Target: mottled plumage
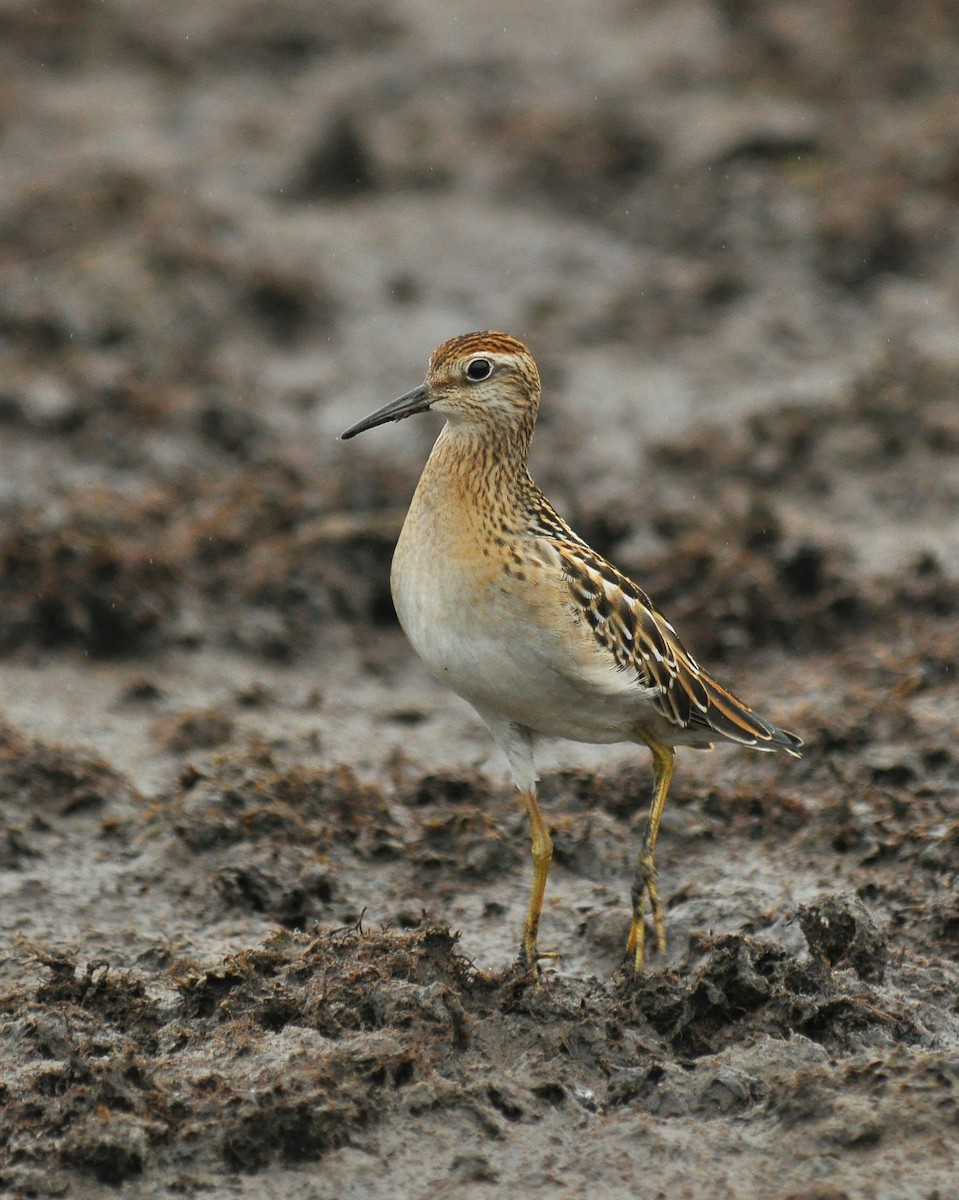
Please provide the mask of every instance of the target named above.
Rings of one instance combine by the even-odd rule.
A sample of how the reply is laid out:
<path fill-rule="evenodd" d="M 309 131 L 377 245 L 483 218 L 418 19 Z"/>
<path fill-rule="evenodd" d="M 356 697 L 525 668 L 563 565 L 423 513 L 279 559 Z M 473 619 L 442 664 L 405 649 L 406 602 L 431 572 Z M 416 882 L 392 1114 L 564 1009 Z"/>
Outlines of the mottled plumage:
<path fill-rule="evenodd" d="M 653 854 L 677 745 L 709 747 L 718 737 L 758 749 L 798 754 L 800 739 L 764 721 L 702 670 L 646 594 L 580 539 L 557 514 L 529 476 L 526 461 L 539 404 L 540 384 L 535 362 L 521 343 L 503 333 L 481 332 L 450 339 L 432 354 L 425 383 L 349 429 L 343 437 L 423 411 L 436 410 L 447 417 L 417 488 L 394 555 L 391 583 L 397 614 L 411 642 L 434 674 L 475 707 L 504 751 L 529 813 L 533 837 L 534 881 L 520 958 L 530 967 L 538 960 L 537 933 L 552 845 L 536 799 L 535 742 L 543 736 L 597 743 L 632 741 L 647 744 L 653 755 L 656 780 L 633 886 L 633 919 L 628 946 L 637 970 L 644 960 L 646 898 L 650 900 L 657 943 L 664 948 L 663 915 L 656 887 Z"/>

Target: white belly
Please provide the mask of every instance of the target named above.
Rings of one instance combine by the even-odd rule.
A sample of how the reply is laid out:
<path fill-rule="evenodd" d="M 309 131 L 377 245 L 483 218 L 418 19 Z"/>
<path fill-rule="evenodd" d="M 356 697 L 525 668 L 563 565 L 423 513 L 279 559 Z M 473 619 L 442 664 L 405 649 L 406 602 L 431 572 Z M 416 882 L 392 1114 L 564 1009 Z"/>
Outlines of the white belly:
<path fill-rule="evenodd" d="M 556 619 L 544 623 L 525 605 L 521 586 L 483 564 L 474 572 L 436 557 L 410 554 L 401 536 L 394 559 L 391 581 L 395 608 L 406 635 L 435 678 L 482 711 L 529 728 L 544 736 L 593 743 L 633 740 L 644 694 L 610 663 L 579 671 L 570 659 L 571 631 L 561 626 L 566 618 L 571 630 L 575 616 L 557 587 L 555 603 L 548 608 Z"/>

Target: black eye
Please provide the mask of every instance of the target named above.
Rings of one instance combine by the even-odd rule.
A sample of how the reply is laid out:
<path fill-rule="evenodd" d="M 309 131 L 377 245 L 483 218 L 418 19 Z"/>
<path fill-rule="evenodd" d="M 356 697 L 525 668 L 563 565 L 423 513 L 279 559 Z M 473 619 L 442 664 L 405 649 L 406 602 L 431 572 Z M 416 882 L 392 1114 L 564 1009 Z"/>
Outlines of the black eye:
<path fill-rule="evenodd" d="M 468 365 L 466 369 L 466 374 L 469 379 L 473 381 L 481 381 L 487 379 L 492 373 L 493 369 L 493 365 L 487 358 L 474 358 Z"/>

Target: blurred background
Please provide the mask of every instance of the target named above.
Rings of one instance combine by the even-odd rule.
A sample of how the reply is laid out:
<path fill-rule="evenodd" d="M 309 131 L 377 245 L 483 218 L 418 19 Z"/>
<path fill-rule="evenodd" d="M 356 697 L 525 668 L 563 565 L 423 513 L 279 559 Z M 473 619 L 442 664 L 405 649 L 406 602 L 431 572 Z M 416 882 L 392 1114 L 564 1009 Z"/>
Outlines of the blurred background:
<path fill-rule="evenodd" d="M 948 0 L 873 2 L 703 0 L 570 2 L 437 5 L 426 0 L 220 0 L 154 5 L 127 0 L 0 4 L 2 139 L 0 181 L 0 336 L 2 348 L 0 495 L 6 533 L 0 647 L 57 642 L 113 653 L 152 637 L 210 636 L 225 587 L 261 586 L 261 619 L 228 617 L 223 637 L 281 657 L 301 650 L 325 612 L 383 616 L 382 555 L 354 554 L 355 586 L 316 572 L 280 544 L 273 568 L 255 558 L 274 534 L 297 532 L 307 552 L 309 522 L 326 511 L 375 512 L 403 504 L 435 429 L 428 420 L 384 430 L 347 449 L 333 439 L 346 424 L 417 382 L 436 343 L 460 331 L 499 327 L 527 341 L 540 360 L 547 391 L 534 467 L 559 504 L 611 550 L 631 534 L 633 562 L 657 548 L 656 532 L 643 528 L 649 443 L 788 403 L 812 408 L 845 402 L 876 371 L 936 374 L 947 395 L 959 369 L 959 8 Z M 889 537 L 863 538 L 860 551 L 873 566 L 899 565 L 905 511 Z M 927 536 L 956 567 L 956 525 Z M 307 572 L 305 598 L 276 576 Z M 848 540 L 849 507 L 834 514 Z"/>

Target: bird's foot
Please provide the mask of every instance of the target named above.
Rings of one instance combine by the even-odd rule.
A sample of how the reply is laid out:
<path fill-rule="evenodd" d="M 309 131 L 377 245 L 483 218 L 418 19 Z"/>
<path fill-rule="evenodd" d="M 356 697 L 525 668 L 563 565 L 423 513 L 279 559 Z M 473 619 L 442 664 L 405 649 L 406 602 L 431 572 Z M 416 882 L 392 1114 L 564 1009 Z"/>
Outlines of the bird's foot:
<path fill-rule="evenodd" d="M 562 956 L 560 952 L 552 950 L 546 951 L 540 951 L 535 943 L 529 944 L 524 940 L 518 955 L 518 964 L 521 970 L 528 973 L 535 971 L 538 976 L 542 974 L 541 963 L 546 960 L 559 960 Z"/>
<path fill-rule="evenodd" d="M 646 942 L 646 924 L 645 917 L 647 896 L 652 917 L 654 935 L 657 952 L 664 954 L 666 950 L 665 924 L 664 911 L 656 883 L 656 869 L 651 855 L 643 855 L 637 867 L 632 888 L 632 899 L 633 915 L 627 945 L 627 954 L 631 957 L 633 969 L 638 973 L 642 971 L 645 962 Z"/>

